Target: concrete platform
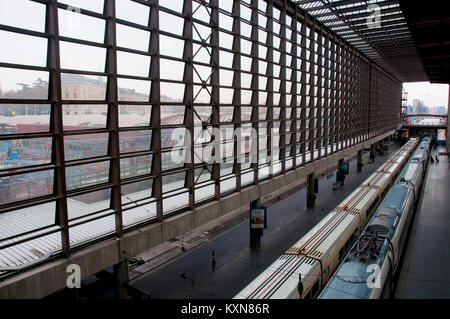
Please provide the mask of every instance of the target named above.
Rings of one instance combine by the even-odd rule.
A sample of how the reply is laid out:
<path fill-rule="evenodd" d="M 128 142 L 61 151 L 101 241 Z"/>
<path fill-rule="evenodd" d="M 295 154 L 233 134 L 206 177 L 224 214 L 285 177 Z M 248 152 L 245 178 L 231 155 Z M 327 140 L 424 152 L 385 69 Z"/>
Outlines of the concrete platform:
<path fill-rule="evenodd" d="M 395 294 L 395 298 L 404 299 L 411 298 L 415 299 L 444 298 L 450 298 L 450 170 L 447 156 L 438 156 L 439 164 L 430 162 L 426 179 L 411 230 Z M 431 153 L 435 159 L 437 152 L 446 152 L 445 146 L 440 146 Z"/>
<path fill-rule="evenodd" d="M 172 260 L 130 282 L 131 286 L 148 294 L 153 298 L 232 298 L 262 271 L 266 268 L 284 251 L 297 241 L 335 207 L 383 163 L 390 155 L 377 156 L 374 164 L 365 164 L 361 173 L 356 173 L 356 159 L 350 162 L 350 174 L 346 177 L 344 187 L 336 190 L 332 190 L 332 185 L 335 181 L 335 176 L 324 176 L 319 181 L 319 192 L 315 207 L 311 209 L 306 209 L 306 188 L 301 189 L 285 199 L 268 208 L 268 227 L 264 232 L 261 249 L 249 249 L 249 226 L 248 221 L 244 222 L 213 239 L 188 251 Z M 211 265 L 211 253 L 214 248 L 216 259 L 216 267 L 213 273 Z M 178 273 L 185 273 L 194 280 L 179 278 Z"/>

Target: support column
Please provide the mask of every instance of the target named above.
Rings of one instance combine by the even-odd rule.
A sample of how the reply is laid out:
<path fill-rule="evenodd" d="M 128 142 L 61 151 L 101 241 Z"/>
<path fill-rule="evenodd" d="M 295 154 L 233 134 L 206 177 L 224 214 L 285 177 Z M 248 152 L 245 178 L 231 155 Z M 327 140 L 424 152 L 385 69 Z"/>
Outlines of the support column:
<path fill-rule="evenodd" d="M 357 155 L 357 172 L 361 172 L 362 170 L 363 163 L 362 160 L 362 150 L 358 150 Z"/>
<path fill-rule="evenodd" d="M 118 299 L 127 299 L 127 291 L 126 284 L 129 280 L 128 265 L 128 260 L 126 260 L 122 262 L 113 266 L 114 277 L 115 283 L 115 298 Z"/>
<path fill-rule="evenodd" d="M 316 174 L 312 173 L 308 175 L 307 180 L 307 207 L 310 208 L 314 207 L 315 205 L 315 175 Z"/>
<path fill-rule="evenodd" d="M 261 244 L 261 231 L 260 229 L 256 229 L 250 228 L 250 247 L 253 248 L 260 248 Z M 259 207 L 260 205 L 261 207 L 261 200 L 259 199 L 256 200 L 251 202 L 250 205 L 250 209 Z"/>

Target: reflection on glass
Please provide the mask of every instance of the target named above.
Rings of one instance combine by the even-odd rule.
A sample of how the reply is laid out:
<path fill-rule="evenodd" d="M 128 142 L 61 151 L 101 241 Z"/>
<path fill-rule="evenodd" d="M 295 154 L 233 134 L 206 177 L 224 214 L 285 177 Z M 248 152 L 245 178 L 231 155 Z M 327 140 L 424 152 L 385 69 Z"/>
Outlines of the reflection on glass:
<path fill-rule="evenodd" d="M 53 193 L 53 180 L 54 170 L 47 170 L 45 171 L 35 172 L 3 177 L 0 177 L 0 203 L 4 204 L 16 201 L 25 200 L 41 196 L 49 195 Z"/>
<path fill-rule="evenodd" d="M 66 181 L 67 189 L 70 190 L 88 186 L 108 182 L 109 178 L 109 173 L 110 161 L 104 161 L 102 162 L 66 167 Z"/>
<path fill-rule="evenodd" d="M 95 157 L 102 156 L 106 156 L 108 149 L 108 133 L 101 133 L 97 134 L 92 134 L 72 135 L 64 137 L 64 156 L 66 161 L 73 160 Z"/>

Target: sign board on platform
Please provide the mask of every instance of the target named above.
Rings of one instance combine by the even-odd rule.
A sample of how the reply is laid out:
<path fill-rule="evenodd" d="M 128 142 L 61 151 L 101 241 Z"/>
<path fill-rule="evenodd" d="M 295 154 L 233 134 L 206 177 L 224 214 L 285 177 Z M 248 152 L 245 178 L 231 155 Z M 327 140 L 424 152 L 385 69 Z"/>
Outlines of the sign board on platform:
<path fill-rule="evenodd" d="M 267 228 L 267 211 L 266 207 L 259 207 L 255 208 L 252 208 L 250 212 L 250 228 L 263 229 Z"/>

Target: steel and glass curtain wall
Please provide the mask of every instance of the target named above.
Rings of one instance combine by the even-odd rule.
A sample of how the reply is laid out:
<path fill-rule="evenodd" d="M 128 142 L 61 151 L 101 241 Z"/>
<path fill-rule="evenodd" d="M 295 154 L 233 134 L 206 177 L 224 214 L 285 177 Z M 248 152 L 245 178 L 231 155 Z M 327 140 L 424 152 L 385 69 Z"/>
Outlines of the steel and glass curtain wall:
<path fill-rule="evenodd" d="M 240 190 L 396 128 L 401 108 L 401 83 L 341 38 L 290 1 L 272 0 L 223 1 L 139 0 L 57 0 L 12 1 L 0 0 L 0 212 L 0 273 L 17 270 L 55 254 L 69 255 L 72 249 L 106 236 L 122 236 L 125 231 L 142 223 L 162 221 L 165 217 Z"/>

